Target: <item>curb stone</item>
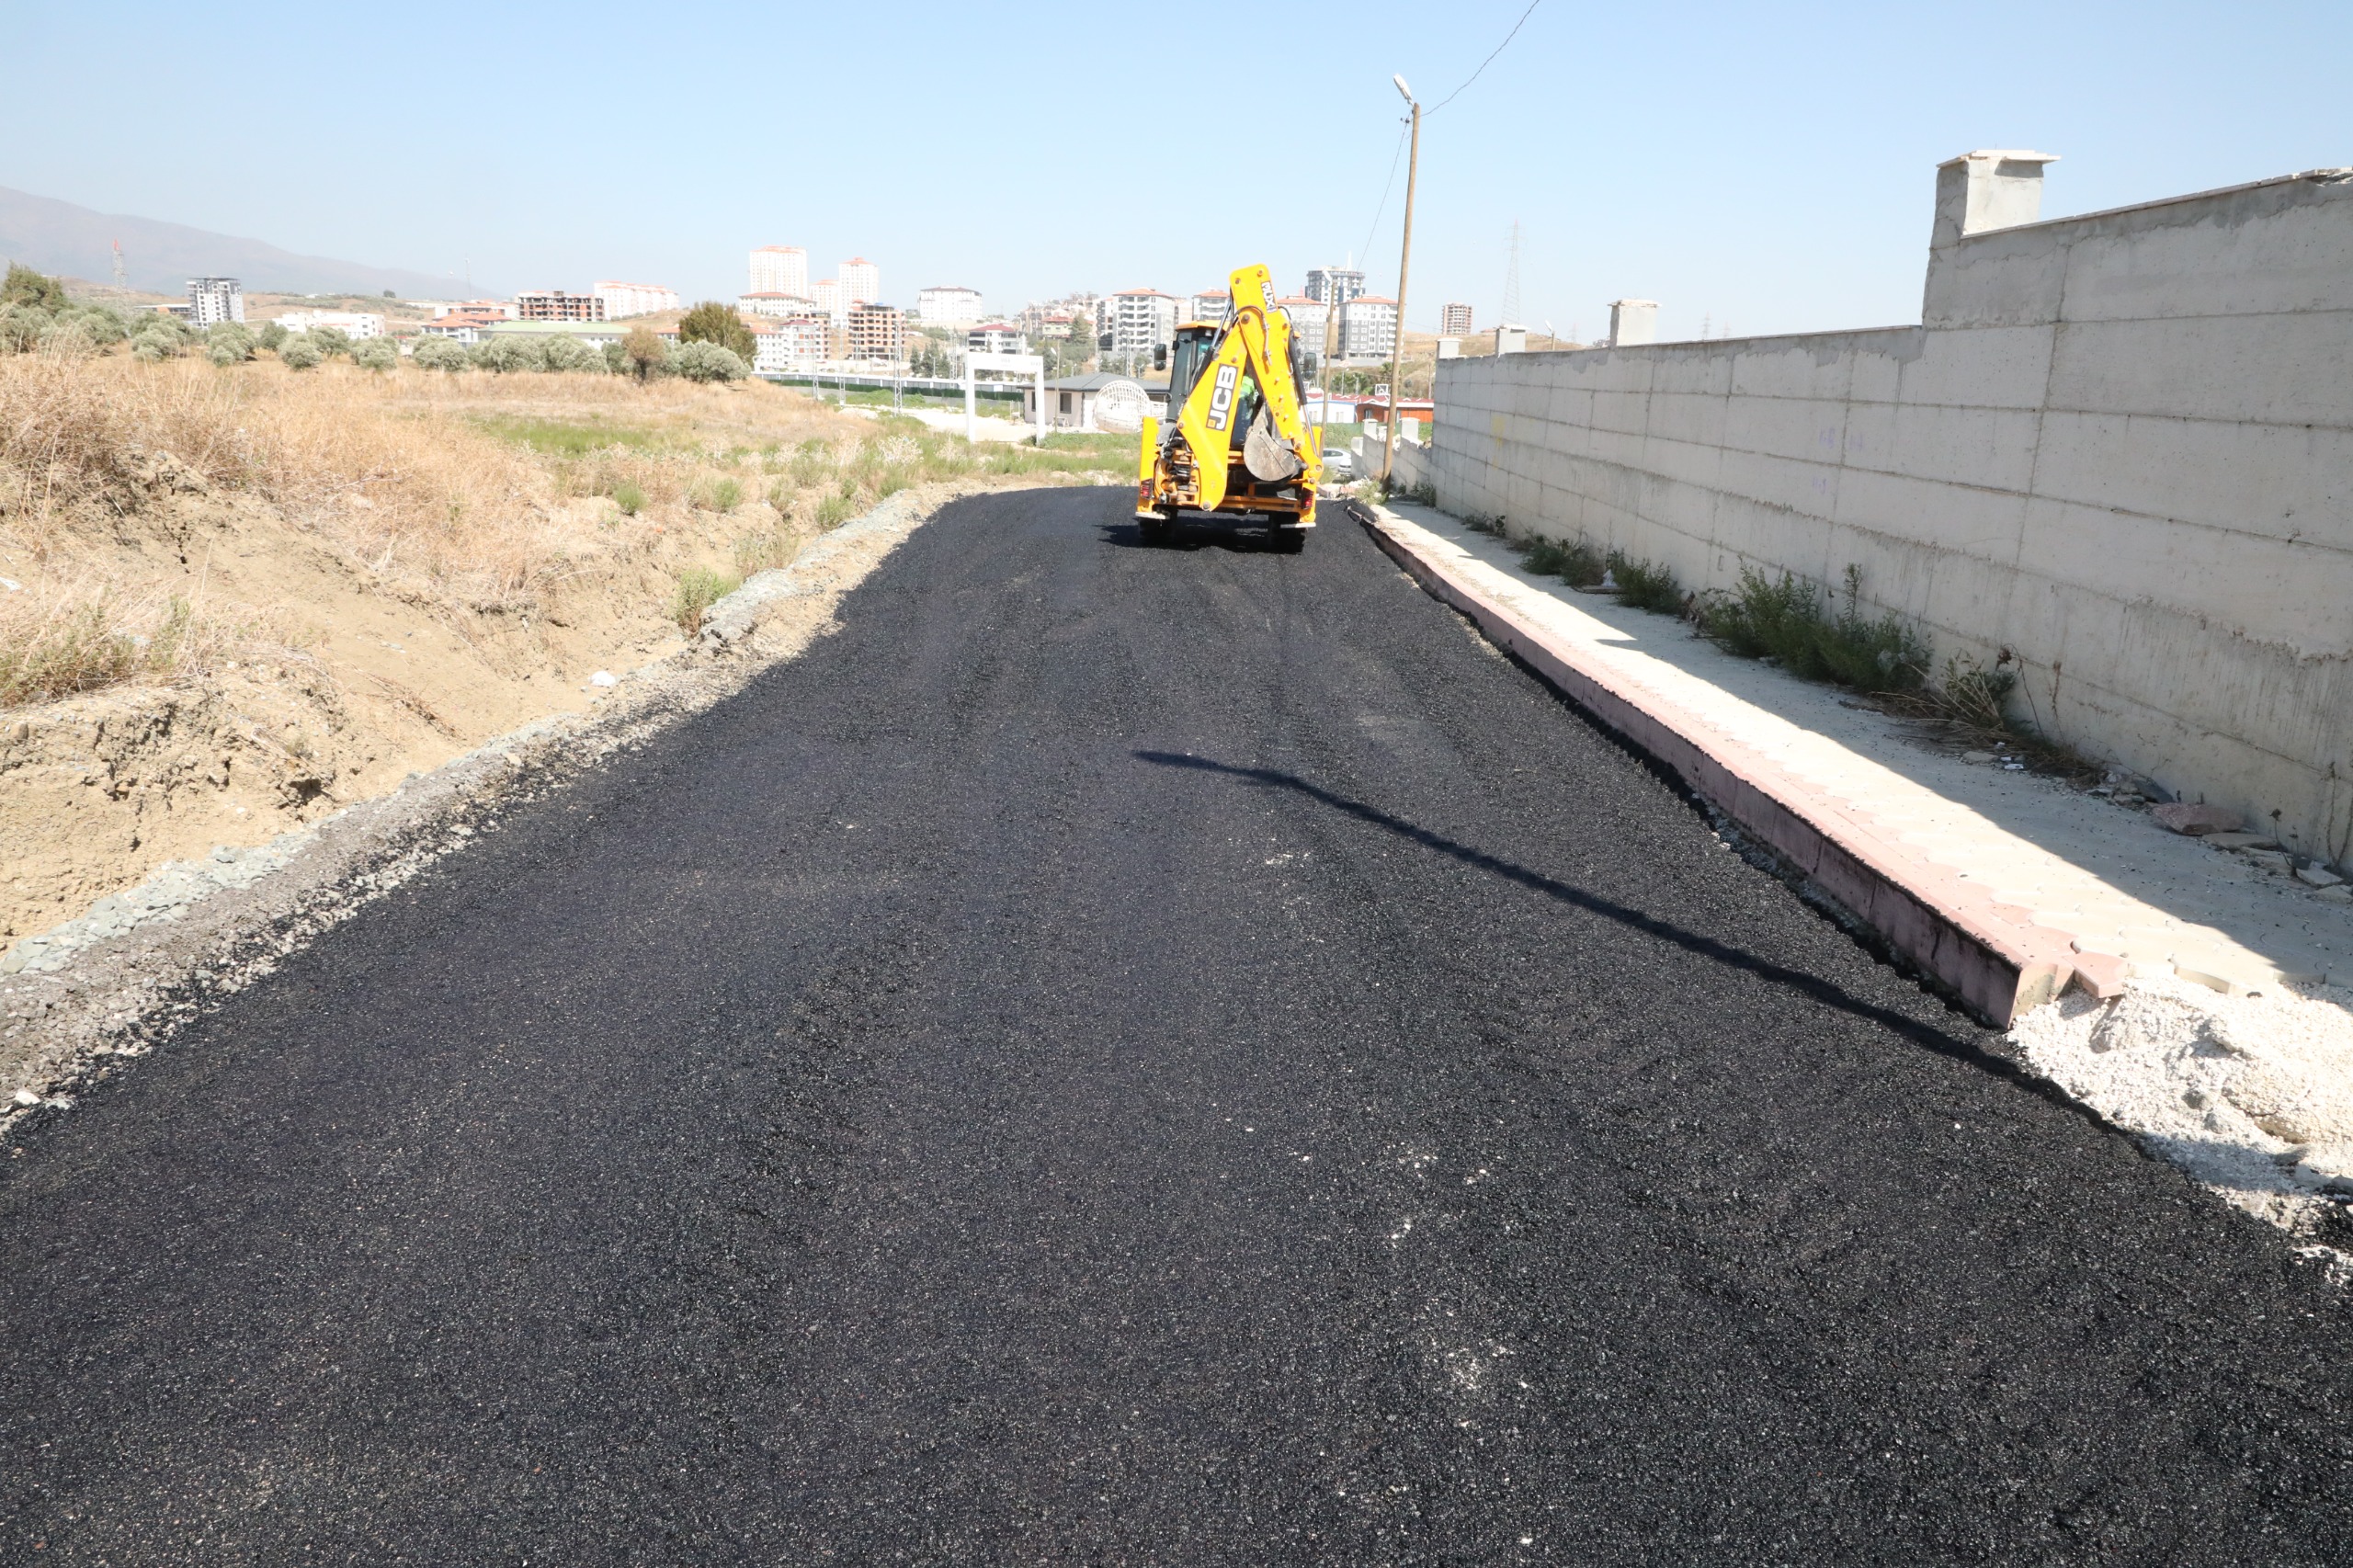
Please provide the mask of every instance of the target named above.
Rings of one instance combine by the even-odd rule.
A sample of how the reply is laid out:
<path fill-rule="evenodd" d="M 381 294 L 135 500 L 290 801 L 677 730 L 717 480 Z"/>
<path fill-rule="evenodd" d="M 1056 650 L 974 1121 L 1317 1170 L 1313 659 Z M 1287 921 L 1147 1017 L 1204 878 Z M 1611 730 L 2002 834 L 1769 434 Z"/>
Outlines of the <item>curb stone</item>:
<path fill-rule="evenodd" d="M 2035 925 L 2030 912 L 1996 903 L 1985 890 L 1922 858 L 1813 790 L 1767 756 L 1724 735 L 1563 641 L 1548 635 L 1421 547 L 1422 529 L 1385 507 L 1357 501 L 1349 509 L 1379 546 L 1429 594 L 1470 618 L 1488 638 L 1518 657 L 1564 696 L 1675 775 L 1681 782 L 1784 860 L 1810 888 L 1953 994 L 1977 1016 L 2000 1028 L 2073 985 L 2102 999 L 2122 994 L 2126 965 L 2109 955 L 2076 952 L 2067 934 Z"/>

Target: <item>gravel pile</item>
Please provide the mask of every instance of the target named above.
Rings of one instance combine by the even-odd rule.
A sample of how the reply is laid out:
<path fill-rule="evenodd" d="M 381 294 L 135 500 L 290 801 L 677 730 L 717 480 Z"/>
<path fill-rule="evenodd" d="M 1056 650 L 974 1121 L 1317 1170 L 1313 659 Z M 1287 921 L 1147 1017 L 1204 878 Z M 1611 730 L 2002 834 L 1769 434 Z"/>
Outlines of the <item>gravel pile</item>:
<path fill-rule="evenodd" d="M 2170 976 L 2129 981 L 2124 995 L 2105 1004 L 2075 993 L 2024 1017 L 2010 1035 L 2032 1068 L 2238 1205 L 2301 1235 L 2353 1250 L 2353 990 L 2325 986 L 2229 996 Z"/>

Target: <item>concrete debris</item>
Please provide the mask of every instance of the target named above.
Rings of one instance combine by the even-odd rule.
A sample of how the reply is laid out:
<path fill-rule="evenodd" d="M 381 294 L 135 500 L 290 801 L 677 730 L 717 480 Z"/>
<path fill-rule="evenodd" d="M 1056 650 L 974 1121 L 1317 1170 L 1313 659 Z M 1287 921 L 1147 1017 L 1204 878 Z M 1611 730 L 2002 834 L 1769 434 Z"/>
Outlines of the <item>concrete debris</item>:
<path fill-rule="evenodd" d="M 2277 841 L 2272 836 L 2252 832 L 2239 832 L 2222 831 L 2204 835 L 2205 840 L 2211 846 L 2227 850 L 2267 849 L 2277 847 Z"/>
<path fill-rule="evenodd" d="M 2298 880 L 2316 888 L 2325 889 L 2340 885 L 2345 881 L 2344 878 L 2318 864 L 2311 864 L 2297 868 L 2294 873 Z"/>
<path fill-rule="evenodd" d="M 2193 836 L 2222 832 L 2236 832 L 2243 827 L 2242 818 L 2222 807 L 2200 803 L 2177 802 L 2155 806 L 2151 812 L 2152 818 L 2173 832 Z"/>
<path fill-rule="evenodd" d="M 1995 754 L 1978 750 L 1969 750 L 1961 754 L 1962 761 L 1973 764 L 1987 764 L 1996 760 Z"/>
<path fill-rule="evenodd" d="M 2129 981 L 2122 997 L 2104 1003 L 2075 994 L 2026 1015 L 2010 1034 L 2031 1067 L 2240 1207 L 2297 1233 L 2308 1233 L 2353 1193 L 2353 990 L 2313 986 L 2306 995 L 2284 986 L 2225 996 L 2179 977 L 2154 976 Z"/>

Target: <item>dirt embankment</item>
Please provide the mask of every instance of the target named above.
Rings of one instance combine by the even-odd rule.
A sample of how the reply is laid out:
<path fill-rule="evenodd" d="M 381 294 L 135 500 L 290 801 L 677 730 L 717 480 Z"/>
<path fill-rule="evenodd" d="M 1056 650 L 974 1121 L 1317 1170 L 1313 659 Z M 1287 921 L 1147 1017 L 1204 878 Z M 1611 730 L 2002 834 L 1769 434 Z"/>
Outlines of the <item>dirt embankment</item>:
<path fill-rule="evenodd" d="M 614 690 L 601 680 L 682 645 L 705 603 L 747 574 L 789 562 L 812 540 L 894 492 L 928 480 L 998 478 L 986 464 L 774 386 L 638 383 L 613 376 L 371 373 L 338 364 L 300 375 L 268 360 L 234 367 L 28 355 L 0 360 L 0 951 L 177 861 L 257 844 L 365 799 L 538 717 L 594 708 Z"/>

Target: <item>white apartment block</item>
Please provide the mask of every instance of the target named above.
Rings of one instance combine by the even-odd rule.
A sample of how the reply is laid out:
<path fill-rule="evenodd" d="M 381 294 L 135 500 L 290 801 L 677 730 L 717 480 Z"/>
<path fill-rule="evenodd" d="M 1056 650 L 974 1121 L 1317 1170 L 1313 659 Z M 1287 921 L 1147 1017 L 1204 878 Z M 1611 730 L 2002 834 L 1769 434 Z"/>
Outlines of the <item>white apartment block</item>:
<path fill-rule="evenodd" d="M 769 245 L 752 250 L 749 259 L 748 291 L 757 293 L 779 293 L 806 297 L 810 285 L 807 254 L 804 248 L 797 246 Z"/>
<path fill-rule="evenodd" d="M 301 310 L 283 313 L 274 318 L 275 324 L 290 333 L 304 333 L 326 327 L 337 328 L 354 341 L 381 336 L 384 334 L 385 317 L 379 313 Z"/>
<path fill-rule="evenodd" d="M 1226 290 L 1201 291 L 1191 296 L 1184 302 L 1184 320 L 1223 324 L 1232 307 L 1232 296 Z"/>
<path fill-rule="evenodd" d="M 1098 340 L 1108 337 L 1106 351 L 1118 354 L 1137 353 L 1149 354 L 1154 347 L 1173 344 L 1180 303 L 1176 297 L 1150 288 L 1125 290 L 1105 297 L 1097 303 L 1097 319 Z"/>
<path fill-rule="evenodd" d="M 1323 267 L 1308 271 L 1305 292 L 1308 297 L 1322 302 L 1345 304 L 1365 293 L 1365 272 L 1349 267 L 1336 268 Z"/>
<path fill-rule="evenodd" d="M 818 316 L 801 316 L 779 319 L 764 318 L 751 324 L 756 345 L 755 372 L 776 374 L 812 370 L 826 359 L 828 347 L 828 324 Z"/>
<path fill-rule="evenodd" d="M 188 279 L 188 320 L 189 324 L 199 329 L 228 322 L 243 323 L 246 320 L 240 279 L 231 278 L 199 278 Z"/>
<path fill-rule="evenodd" d="M 1394 300 L 1361 294 L 1341 305 L 1339 359 L 1360 363 L 1386 361 L 1394 356 L 1397 341 L 1397 311 Z"/>
<path fill-rule="evenodd" d="M 1029 350 L 1027 338 L 1018 326 L 1003 321 L 973 326 L 966 335 L 965 347 L 970 352 L 1028 354 Z"/>
<path fill-rule="evenodd" d="M 985 318 L 980 291 L 962 286 L 932 286 L 918 290 L 916 314 L 919 324 L 949 326 L 969 325 L 982 322 Z"/>
<path fill-rule="evenodd" d="M 604 303 L 604 319 L 608 321 L 680 309 L 680 298 L 674 290 L 659 285 L 601 279 L 594 285 L 591 293 Z"/>
<path fill-rule="evenodd" d="M 841 265 L 837 271 L 837 278 L 845 291 L 847 304 L 880 304 L 881 298 L 879 266 L 862 257 L 855 257 Z"/>
<path fill-rule="evenodd" d="M 1333 350 L 1327 347 L 1330 313 L 1325 304 L 1303 295 L 1283 297 L 1275 302 L 1289 316 L 1299 354 L 1303 361 L 1311 359 L 1319 363 Z"/>
<path fill-rule="evenodd" d="M 818 301 L 810 298 L 778 292 L 756 292 L 739 295 L 737 308 L 739 315 L 775 318 L 821 315 L 826 313 Z"/>

